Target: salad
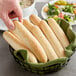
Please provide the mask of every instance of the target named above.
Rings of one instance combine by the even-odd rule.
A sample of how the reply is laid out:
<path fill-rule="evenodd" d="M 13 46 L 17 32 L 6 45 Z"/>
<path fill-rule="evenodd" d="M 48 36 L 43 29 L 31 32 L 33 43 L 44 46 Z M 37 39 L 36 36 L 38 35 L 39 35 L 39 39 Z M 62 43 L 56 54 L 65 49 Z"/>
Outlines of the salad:
<path fill-rule="evenodd" d="M 72 22 L 76 20 L 76 4 L 74 3 L 75 4 L 70 3 L 70 4 L 67 2 L 63 0 L 59 0 L 57 1 L 53 4 L 48 3 L 48 7 L 47 5 L 43 10 L 47 15 L 48 17 L 46 18 L 50 18 L 51 17 L 55 19 L 56 20 L 60 19 L 58 18 L 64 19 L 69 22 Z"/>

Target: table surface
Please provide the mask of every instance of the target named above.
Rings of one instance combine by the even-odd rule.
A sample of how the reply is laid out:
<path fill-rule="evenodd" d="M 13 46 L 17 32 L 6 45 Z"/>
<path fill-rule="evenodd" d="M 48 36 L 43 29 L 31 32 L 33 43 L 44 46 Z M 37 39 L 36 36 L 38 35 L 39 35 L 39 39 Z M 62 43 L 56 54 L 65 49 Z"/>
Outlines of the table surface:
<path fill-rule="evenodd" d="M 11 55 L 8 47 L 10 47 L 8 45 L 2 37 L 2 33 L 4 32 L 0 31 L 0 76 L 39 76 L 39 75 L 31 73 L 27 71 L 26 71 L 19 67 L 19 65 L 17 65 L 17 64 L 14 60 L 12 55 Z M 52 74 L 44 75 L 42 76 L 76 76 L 76 52 L 71 58 L 71 59 L 68 64 L 67 66 L 66 66 L 61 70 L 57 72 Z M 40 11 L 42 6 L 45 4 L 43 3 L 37 3 L 36 6 L 38 12 L 40 17 L 41 17 Z M 76 26 L 73 26 L 73 29 L 76 33 Z"/>

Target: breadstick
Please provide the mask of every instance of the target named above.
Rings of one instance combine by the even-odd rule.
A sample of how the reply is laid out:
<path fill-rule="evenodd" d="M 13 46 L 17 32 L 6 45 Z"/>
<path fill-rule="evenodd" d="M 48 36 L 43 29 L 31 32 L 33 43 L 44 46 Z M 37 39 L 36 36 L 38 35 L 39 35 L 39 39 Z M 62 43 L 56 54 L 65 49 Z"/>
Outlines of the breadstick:
<path fill-rule="evenodd" d="M 59 58 L 60 57 L 64 57 L 65 56 L 63 47 L 62 46 L 57 38 L 51 29 L 48 25 L 43 19 L 41 22 L 40 20 L 40 25 L 39 26 L 47 38 L 51 44 L 55 51 Z"/>
<path fill-rule="evenodd" d="M 36 39 L 24 26 L 24 25 L 17 21 L 14 21 L 15 29 L 15 30 L 11 32 L 13 32 L 24 42 L 27 46 L 34 54 L 38 59 L 40 62 L 47 62 L 47 57 L 45 52 L 44 51 L 44 50 L 40 44 Z"/>
<path fill-rule="evenodd" d="M 31 22 L 25 19 L 23 21 L 24 26 L 29 30 L 31 31 L 29 32 L 33 32 L 32 33 L 35 37 L 40 43 L 44 49 L 44 50 L 46 53 L 49 60 L 53 60 L 58 58 L 58 57 L 55 52 L 54 50 L 47 39 L 46 38 L 42 32 L 39 28 L 39 27 L 34 25 L 31 23 L 29 23 Z"/>
<path fill-rule="evenodd" d="M 22 49 L 27 50 L 29 56 L 28 57 L 29 62 L 37 63 L 37 59 L 36 58 L 29 50 L 20 40 L 11 33 L 6 31 L 6 32 L 3 33 L 3 37 L 13 48 L 14 49 L 17 51 L 18 50 Z"/>
<path fill-rule="evenodd" d="M 58 55 L 58 57 L 64 57 L 66 55 L 64 54 L 64 50 L 60 43 L 59 40 L 56 38 L 55 34 L 53 32 L 46 22 L 42 20 L 41 22 L 38 16 L 32 16 L 30 19 L 33 24 L 36 24 L 37 26 L 39 26 L 47 38 L 46 36 L 50 43 L 50 42 L 53 48 L 53 47 L 57 55 Z M 34 17 L 35 17 L 35 20 L 34 20 Z M 54 35 L 54 38 L 53 38 Z M 39 22 L 37 23 L 37 22 Z M 55 42 L 55 41 L 57 41 Z M 33 20 L 32 19 L 33 19 Z M 55 40 L 56 39 L 56 40 Z M 61 48 L 60 48 L 61 47 Z"/>
<path fill-rule="evenodd" d="M 68 46 L 69 44 L 69 42 L 65 34 L 61 28 L 53 18 L 49 18 L 51 19 L 48 19 L 48 23 L 50 27 L 53 31 L 63 46 L 64 48 Z"/>
<path fill-rule="evenodd" d="M 31 22 L 36 25 L 38 25 L 40 23 L 41 19 L 37 16 L 33 14 L 30 16 L 30 18 Z"/>

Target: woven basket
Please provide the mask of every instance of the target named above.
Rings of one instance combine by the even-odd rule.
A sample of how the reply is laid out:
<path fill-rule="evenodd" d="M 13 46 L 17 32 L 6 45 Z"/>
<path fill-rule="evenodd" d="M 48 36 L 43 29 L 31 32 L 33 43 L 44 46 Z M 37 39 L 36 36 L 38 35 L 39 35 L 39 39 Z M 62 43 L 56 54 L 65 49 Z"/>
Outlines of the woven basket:
<path fill-rule="evenodd" d="M 70 59 L 70 58 L 73 54 L 75 50 L 76 46 L 76 34 L 73 32 L 72 27 L 69 23 L 62 19 L 61 18 L 58 22 L 61 28 L 62 28 L 69 40 L 70 44 L 69 46 L 65 48 L 65 51 L 66 57 L 61 58 L 50 61 L 46 63 L 40 63 L 36 64 L 34 63 L 28 62 L 28 54 L 26 50 L 22 50 L 14 51 L 14 49 L 10 46 L 9 48 L 13 56 L 16 61 L 17 62 L 21 65 L 20 66 L 24 68 L 24 69 L 34 73 L 40 74 L 44 74 L 51 73 L 55 72 L 63 68 L 67 63 Z"/>

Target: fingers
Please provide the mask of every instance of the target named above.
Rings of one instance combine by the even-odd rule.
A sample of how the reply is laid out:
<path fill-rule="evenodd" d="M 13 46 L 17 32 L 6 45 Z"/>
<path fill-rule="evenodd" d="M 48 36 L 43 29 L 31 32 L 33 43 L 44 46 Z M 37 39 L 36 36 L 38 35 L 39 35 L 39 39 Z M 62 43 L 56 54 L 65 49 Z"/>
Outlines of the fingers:
<path fill-rule="evenodd" d="M 9 28 L 7 29 L 14 30 L 14 28 L 15 28 L 13 23 L 11 19 L 10 19 L 8 15 L 4 15 L 2 18 L 2 19 L 7 27 Z"/>
<path fill-rule="evenodd" d="M 20 5 L 16 5 L 18 6 L 14 9 L 14 11 L 18 18 L 21 23 L 22 21 L 22 17 L 23 19 L 22 15 L 22 11 L 20 7 Z"/>
<path fill-rule="evenodd" d="M 5 10 L 5 12 L 1 14 L 3 15 L 1 17 L 5 24 L 8 28 L 9 29 L 14 30 L 14 28 L 15 28 L 13 23 L 11 19 L 17 17 L 18 17 L 19 21 L 22 22 L 22 17 L 23 19 L 22 15 L 22 11 L 19 4 L 16 2 L 11 6 L 13 7 L 10 7 L 10 10 Z M 13 12 L 12 13 L 12 11 L 13 11 Z"/>

